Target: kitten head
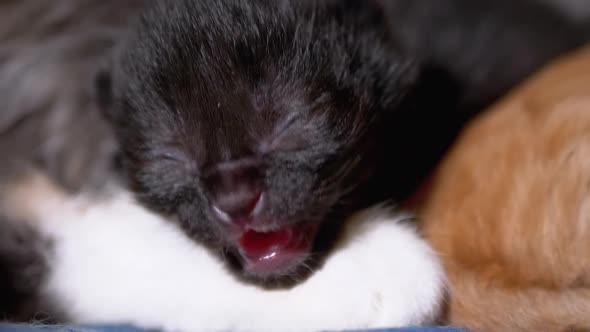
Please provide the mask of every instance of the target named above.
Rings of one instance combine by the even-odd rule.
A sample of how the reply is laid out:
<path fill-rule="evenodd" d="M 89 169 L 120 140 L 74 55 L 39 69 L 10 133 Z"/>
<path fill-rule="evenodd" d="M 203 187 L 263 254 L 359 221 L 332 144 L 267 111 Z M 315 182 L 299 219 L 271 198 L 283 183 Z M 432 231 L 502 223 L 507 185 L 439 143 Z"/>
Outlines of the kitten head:
<path fill-rule="evenodd" d="M 270 282 L 292 278 L 308 268 L 312 254 L 321 248 L 320 238 L 350 212 L 372 202 L 366 189 L 369 179 L 374 178 L 388 133 L 387 126 L 404 112 L 400 104 L 418 76 L 416 68 L 390 44 L 378 10 L 360 2 L 255 1 L 178 1 L 158 1 L 143 16 L 136 31 L 122 49 L 110 77 L 102 76 L 99 84 L 106 111 L 117 132 L 126 171 L 140 199 L 155 210 L 176 216 L 188 234 L 229 259 L 243 277 Z"/>

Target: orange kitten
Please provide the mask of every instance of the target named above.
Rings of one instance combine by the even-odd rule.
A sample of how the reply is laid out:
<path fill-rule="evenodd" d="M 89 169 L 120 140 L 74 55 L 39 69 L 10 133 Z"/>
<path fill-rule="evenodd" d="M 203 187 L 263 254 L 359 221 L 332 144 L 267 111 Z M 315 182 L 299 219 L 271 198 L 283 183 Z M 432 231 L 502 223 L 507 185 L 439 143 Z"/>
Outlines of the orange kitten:
<path fill-rule="evenodd" d="M 425 198 L 422 213 L 425 234 L 442 256 L 450 279 L 449 323 L 485 332 L 548 331 L 590 331 L 590 47 L 550 66 L 490 111 L 472 123 L 463 134 L 438 171 Z"/>

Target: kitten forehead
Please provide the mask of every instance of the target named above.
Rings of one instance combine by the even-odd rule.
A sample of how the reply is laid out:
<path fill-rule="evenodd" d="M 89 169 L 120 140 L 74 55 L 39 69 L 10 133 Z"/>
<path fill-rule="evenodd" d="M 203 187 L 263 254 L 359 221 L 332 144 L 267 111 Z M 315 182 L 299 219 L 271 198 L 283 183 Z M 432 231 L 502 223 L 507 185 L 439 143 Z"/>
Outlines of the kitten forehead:
<path fill-rule="evenodd" d="M 254 88 L 228 92 L 223 98 L 211 98 L 196 96 L 193 100 L 189 101 L 190 105 L 184 105 L 174 110 L 182 123 L 182 144 L 194 152 L 203 163 L 209 164 L 267 153 L 277 150 L 298 147 L 304 149 L 312 136 L 312 127 L 304 125 L 315 120 L 314 116 L 309 112 L 311 105 L 302 97 L 302 93 L 296 87 L 276 89 L 266 87 Z M 209 98 L 212 104 L 206 103 Z"/>

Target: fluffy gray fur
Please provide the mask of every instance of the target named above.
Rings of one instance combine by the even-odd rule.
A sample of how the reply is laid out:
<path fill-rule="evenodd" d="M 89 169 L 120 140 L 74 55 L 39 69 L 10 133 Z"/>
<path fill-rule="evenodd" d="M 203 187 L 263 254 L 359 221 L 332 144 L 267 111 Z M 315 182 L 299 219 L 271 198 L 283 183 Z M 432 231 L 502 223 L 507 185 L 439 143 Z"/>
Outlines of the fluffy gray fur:
<path fill-rule="evenodd" d="M 70 189 L 78 189 L 84 185 L 94 185 L 102 183 L 109 172 L 111 159 L 105 157 L 116 149 L 109 127 L 95 108 L 93 92 L 93 77 L 107 54 L 121 37 L 126 25 L 145 1 L 141 0 L 77 0 L 57 1 L 7 0 L 0 2 L 0 101 L 0 149 L 4 160 L 10 160 L 12 167 L 17 160 L 29 162 L 33 160 Z M 7 165 L 3 165 L 3 175 L 9 174 Z"/>

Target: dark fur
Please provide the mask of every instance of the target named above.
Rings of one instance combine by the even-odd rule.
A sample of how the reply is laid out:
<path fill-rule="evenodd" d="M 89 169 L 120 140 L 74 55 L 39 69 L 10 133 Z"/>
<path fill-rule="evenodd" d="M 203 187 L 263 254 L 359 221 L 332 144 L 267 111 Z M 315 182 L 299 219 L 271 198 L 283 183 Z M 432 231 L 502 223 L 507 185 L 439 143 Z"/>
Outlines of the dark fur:
<path fill-rule="evenodd" d="M 549 9 L 526 2 L 461 0 L 428 2 L 408 1 L 210 1 L 160 1 L 143 16 L 140 25 L 115 60 L 111 85 L 107 76 L 101 76 L 102 88 L 112 85 L 112 96 L 102 89 L 101 95 L 116 131 L 131 184 L 146 205 L 163 213 L 177 215 L 189 235 L 224 255 L 234 256 L 236 247 L 210 207 L 222 186 L 215 176 L 222 165 L 252 164 L 254 176 L 240 180 L 265 189 L 267 200 L 261 217 L 271 228 L 297 223 L 322 224 L 316 251 L 323 249 L 345 214 L 386 199 L 401 199 L 411 192 L 436 162 L 466 120 L 553 57 L 580 44 L 582 37 L 572 25 Z M 277 271 L 275 279 L 289 278 L 301 271 Z"/>
<path fill-rule="evenodd" d="M 389 41 L 379 11 L 356 2 L 354 9 L 340 3 L 318 4 L 310 2 L 262 1 L 161 1 L 144 16 L 138 32 L 125 49 L 120 66 L 114 72 L 115 107 L 108 112 L 117 130 L 132 185 L 146 204 L 159 211 L 178 215 L 182 225 L 190 235 L 218 251 L 233 255 L 235 250 L 221 222 L 217 221 L 209 205 L 220 185 L 214 176 L 220 163 L 245 161 L 255 165 L 260 177 L 255 179 L 265 188 L 267 203 L 262 218 L 272 227 L 302 222 L 315 223 L 333 221 L 369 202 L 360 202 L 358 195 L 385 155 L 378 148 L 386 125 L 417 80 L 418 70 L 409 58 L 404 58 Z M 386 197 L 386 193 L 375 190 L 375 196 Z"/>
<path fill-rule="evenodd" d="M 587 27 L 590 27 L 587 23 L 590 18 L 590 6 L 587 0 L 538 0 L 539 2 L 547 4 L 561 11 L 566 15 L 574 20 L 579 22 L 583 22 Z"/>
<path fill-rule="evenodd" d="M 43 283 L 48 271 L 48 255 L 52 243 L 42 237 L 31 227 L 23 223 L 12 222 L 0 217 L 0 321 L 7 318 L 23 320 L 29 320 L 33 318 L 39 322 L 49 322 L 48 318 L 57 318 L 38 310 L 46 300 L 41 292 Z"/>

